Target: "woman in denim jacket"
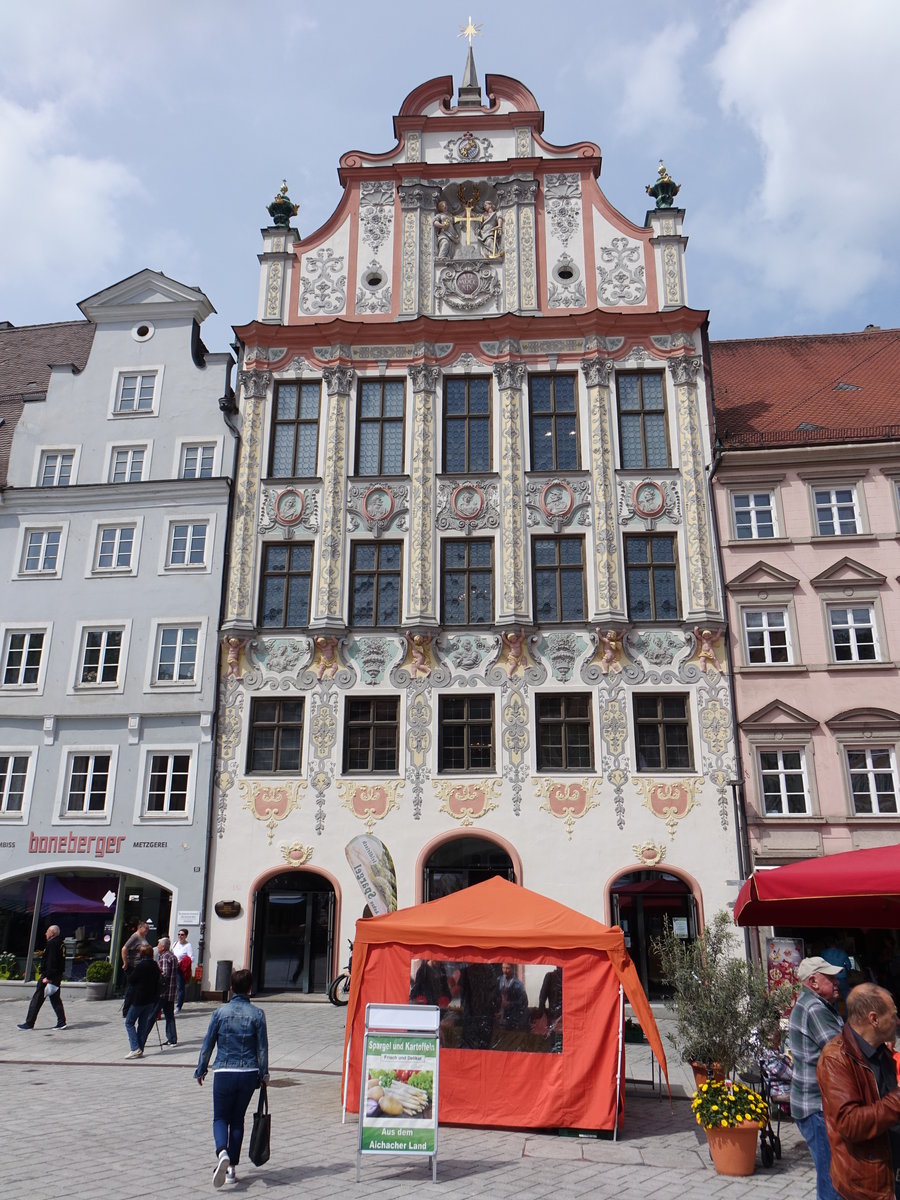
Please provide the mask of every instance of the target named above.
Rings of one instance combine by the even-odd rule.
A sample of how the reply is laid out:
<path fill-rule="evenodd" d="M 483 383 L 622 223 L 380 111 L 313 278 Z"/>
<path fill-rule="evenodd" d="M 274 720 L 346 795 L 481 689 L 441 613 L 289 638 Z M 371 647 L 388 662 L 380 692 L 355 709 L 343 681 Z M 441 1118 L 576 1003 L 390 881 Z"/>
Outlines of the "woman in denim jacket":
<path fill-rule="evenodd" d="M 268 1045 L 266 1019 L 263 1011 L 250 1003 L 251 974 L 250 970 L 235 970 L 231 978 L 232 999 L 213 1013 L 201 1049 L 195 1074 L 198 1084 L 203 1085 L 213 1048 L 217 1046 L 216 1058 L 212 1065 L 214 1075 L 213 1092 L 213 1131 L 217 1158 L 212 1184 L 218 1189 L 225 1181 L 236 1182 L 235 1167 L 239 1161 L 246 1111 L 253 1093 L 260 1083 L 268 1082 Z"/>

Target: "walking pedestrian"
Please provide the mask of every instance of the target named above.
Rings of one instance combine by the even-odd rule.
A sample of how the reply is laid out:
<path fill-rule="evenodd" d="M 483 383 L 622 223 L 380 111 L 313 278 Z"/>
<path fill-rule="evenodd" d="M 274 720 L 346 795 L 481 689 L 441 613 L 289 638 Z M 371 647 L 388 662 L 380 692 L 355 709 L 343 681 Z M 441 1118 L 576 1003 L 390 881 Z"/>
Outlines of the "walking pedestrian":
<path fill-rule="evenodd" d="M 170 947 L 170 939 L 162 936 L 158 942 L 158 951 L 157 964 L 161 973 L 160 1004 L 165 1020 L 166 1046 L 176 1046 L 178 1041 L 175 1017 L 176 981 L 179 974 L 178 962 Z"/>
<path fill-rule="evenodd" d="M 125 980 L 125 990 L 123 1000 L 122 1015 L 126 1018 L 132 1002 L 132 990 L 130 982 L 131 974 L 137 964 L 142 947 L 149 945 L 146 935 L 149 929 L 149 922 L 143 920 L 138 922 L 135 930 L 120 949 L 123 973 Z"/>
<path fill-rule="evenodd" d="M 140 957 L 129 978 L 130 1002 L 125 1021 L 130 1049 L 125 1057 L 131 1059 L 142 1057 L 147 1036 L 159 1012 L 161 972 L 153 957 L 153 947 L 147 944 L 140 948 Z"/>
<path fill-rule="evenodd" d="M 841 1032 L 843 1023 L 835 1007 L 839 992 L 835 979 L 841 968 L 820 957 L 807 957 L 797 967 L 797 979 L 803 986 L 791 1013 L 787 1041 L 793 1062 L 790 1098 L 791 1115 L 810 1150 L 816 1170 L 816 1200 L 840 1200 L 833 1186 L 830 1173 L 831 1155 L 822 1107 L 822 1096 L 815 1076 L 819 1057 L 826 1043 Z"/>
<path fill-rule="evenodd" d="M 193 949 L 188 937 L 188 929 L 180 928 L 177 932 L 177 938 L 171 949 L 178 963 L 178 972 L 176 978 L 176 1000 L 175 1013 L 180 1012 L 184 1004 L 186 979 L 190 978 L 193 960 Z"/>
<path fill-rule="evenodd" d="M 55 1029 L 67 1029 L 67 1023 L 65 1011 L 61 997 L 61 985 L 65 967 L 65 951 L 60 935 L 60 928 L 56 925 L 50 925 L 45 932 L 46 945 L 41 964 L 41 974 L 37 981 L 29 1006 L 25 1021 L 17 1026 L 21 1030 L 32 1029 L 45 999 L 49 1000 L 57 1019 Z"/>
<path fill-rule="evenodd" d="M 250 970 L 240 969 L 232 972 L 231 983 L 232 999 L 212 1013 L 194 1076 L 201 1087 L 206 1076 L 212 1051 L 216 1046 L 216 1057 L 213 1063 L 213 1130 L 216 1158 L 212 1185 L 219 1189 L 226 1181 L 234 1183 L 242 1145 L 245 1115 L 254 1091 L 260 1084 L 268 1082 L 268 1041 L 265 1013 L 249 1001 L 252 977 Z"/>

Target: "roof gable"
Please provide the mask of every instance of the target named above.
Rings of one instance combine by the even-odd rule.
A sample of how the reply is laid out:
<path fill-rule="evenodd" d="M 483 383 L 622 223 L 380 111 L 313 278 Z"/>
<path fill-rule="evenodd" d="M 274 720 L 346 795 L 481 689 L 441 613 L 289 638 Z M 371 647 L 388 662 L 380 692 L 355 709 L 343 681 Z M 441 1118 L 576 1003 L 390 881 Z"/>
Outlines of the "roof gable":
<path fill-rule="evenodd" d="M 199 289 L 182 284 L 150 269 L 145 269 L 83 300 L 78 306 L 85 316 L 99 324 L 116 320 L 191 319 L 201 322 L 215 310 L 205 294 Z"/>

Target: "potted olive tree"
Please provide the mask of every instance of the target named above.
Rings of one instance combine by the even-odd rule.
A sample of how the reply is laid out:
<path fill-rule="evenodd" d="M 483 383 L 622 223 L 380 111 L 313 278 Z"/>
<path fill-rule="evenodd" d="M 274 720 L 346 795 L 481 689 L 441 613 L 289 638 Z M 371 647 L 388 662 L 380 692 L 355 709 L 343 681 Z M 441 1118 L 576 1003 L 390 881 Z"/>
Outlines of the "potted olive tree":
<path fill-rule="evenodd" d="M 88 965 L 86 972 L 86 1000 L 103 1000 L 108 997 L 110 985 L 114 972 L 112 964 L 107 960 L 95 960 Z"/>
<path fill-rule="evenodd" d="M 665 1002 L 675 1018 L 675 1031 L 670 1040 L 677 1050 L 695 1069 L 695 1076 L 716 1078 L 732 1077 L 737 1069 L 755 1065 L 756 1047 L 769 1046 L 778 1033 L 781 1016 L 791 1004 L 792 988 L 788 983 L 769 992 L 764 968 L 748 963 L 742 955 L 736 953 L 737 939 L 731 915 L 725 910 L 716 913 L 698 938 L 693 941 L 676 937 L 671 924 L 667 924 L 663 936 L 655 941 L 664 981 L 672 988 L 672 997 Z"/>

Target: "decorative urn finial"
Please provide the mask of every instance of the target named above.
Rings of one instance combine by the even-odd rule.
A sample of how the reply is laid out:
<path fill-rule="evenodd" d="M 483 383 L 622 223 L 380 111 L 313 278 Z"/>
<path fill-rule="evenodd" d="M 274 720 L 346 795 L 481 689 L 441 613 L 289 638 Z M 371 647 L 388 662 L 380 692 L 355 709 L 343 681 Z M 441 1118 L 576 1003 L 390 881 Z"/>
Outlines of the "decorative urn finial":
<path fill-rule="evenodd" d="M 675 197 L 680 190 L 680 185 L 674 182 L 668 174 L 662 160 L 660 160 L 658 170 L 659 177 L 655 183 L 646 187 L 646 193 L 656 200 L 656 208 L 671 208 Z"/>
<path fill-rule="evenodd" d="M 292 203 L 288 195 L 288 186 L 285 179 L 281 188 L 275 197 L 272 203 L 267 206 L 267 210 L 275 226 L 285 227 L 289 226 L 291 218 L 298 214 L 299 206 Z"/>

